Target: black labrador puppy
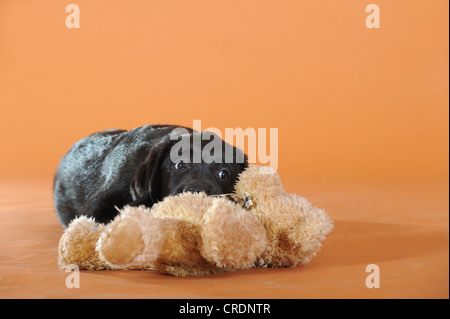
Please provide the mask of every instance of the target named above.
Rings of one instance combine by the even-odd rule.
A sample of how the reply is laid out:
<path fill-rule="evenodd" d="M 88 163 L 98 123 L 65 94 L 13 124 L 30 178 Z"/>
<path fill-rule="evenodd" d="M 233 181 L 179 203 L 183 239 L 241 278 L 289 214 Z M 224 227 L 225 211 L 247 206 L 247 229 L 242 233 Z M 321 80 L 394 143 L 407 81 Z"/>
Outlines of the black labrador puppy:
<path fill-rule="evenodd" d="M 233 191 L 238 174 L 248 166 L 247 156 L 238 149 L 218 138 L 220 146 L 217 142 L 211 147 L 214 134 L 209 135 L 210 139 L 204 137 L 204 132 L 196 132 L 189 128 L 172 125 L 148 125 L 127 131 L 123 130 L 109 130 L 93 134 L 77 142 L 65 155 L 60 162 L 54 181 L 54 204 L 59 221 L 66 228 L 74 218 L 83 215 L 94 218 L 99 223 L 109 223 L 118 213 L 117 209 L 126 205 L 135 206 L 143 205 L 150 207 L 167 196 L 187 192 L 204 192 L 209 195 L 229 193 Z"/>

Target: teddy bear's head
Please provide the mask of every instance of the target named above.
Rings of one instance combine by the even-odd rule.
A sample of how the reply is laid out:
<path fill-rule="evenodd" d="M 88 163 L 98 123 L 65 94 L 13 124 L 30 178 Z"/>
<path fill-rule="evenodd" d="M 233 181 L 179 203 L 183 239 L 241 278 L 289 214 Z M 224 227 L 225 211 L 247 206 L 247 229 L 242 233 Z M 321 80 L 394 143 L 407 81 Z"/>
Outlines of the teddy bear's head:
<path fill-rule="evenodd" d="M 279 175 L 273 168 L 254 165 L 248 168 L 241 174 L 235 188 L 237 197 L 251 201 L 249 211 L 256 215 L 265 228 L 267 240 L 267 247 L 258 259 L 257 264 L 261 266 L 286 267 L 307 263 L 321 249 L 321 243 L 333 227 L 332 222 L 323 210 L 314 207 L 303 197 L 293 194 L 286 194 Z"/>
<path fill-rule="evenodd" d="M 235 186 L 235 192 L 238 197 L 243 198 L 250 196 L 253 201 L 257 202 L 261 200 L 270 200 L 279 196 L 287 195 L 283 187 L 278 173 L 273 169 L 269 167 L 255 165 L 249 167 L 239 175 L 238 181 Z"/>

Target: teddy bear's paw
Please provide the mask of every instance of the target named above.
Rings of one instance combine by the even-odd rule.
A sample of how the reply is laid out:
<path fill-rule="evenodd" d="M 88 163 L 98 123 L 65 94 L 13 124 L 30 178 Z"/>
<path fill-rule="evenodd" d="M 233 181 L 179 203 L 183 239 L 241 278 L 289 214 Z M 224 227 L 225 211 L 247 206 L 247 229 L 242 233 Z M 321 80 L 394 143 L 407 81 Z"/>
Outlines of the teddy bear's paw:
<path fill-rule="evenodd" d="M 218 198 L 205 215 L 203 224 L 202 235 L 202 244 L 201 253 L 204 258 L 221 268 L 228 269 L 243 269 L 253 267 L 257 257 L 261 254 L 266 245 L 266 238 L 265 229 L 256 217 L 251 213 L 226 199 Z"/>
<path fill-rule="evenodd" d="M 80 269 L 95 270 L 105 269 L 109 268 L 105 262 L 101 260 L 95 248 L 99 237 L 104 228 L 104 225 L 96 223 L 94 219 L 83 216 L 81 216 L 71 222 L 60 239 L 58 249 L 59 256 L 58 261 L 60 268 L 64 268 L 70 265 L 77 265 Z"/>

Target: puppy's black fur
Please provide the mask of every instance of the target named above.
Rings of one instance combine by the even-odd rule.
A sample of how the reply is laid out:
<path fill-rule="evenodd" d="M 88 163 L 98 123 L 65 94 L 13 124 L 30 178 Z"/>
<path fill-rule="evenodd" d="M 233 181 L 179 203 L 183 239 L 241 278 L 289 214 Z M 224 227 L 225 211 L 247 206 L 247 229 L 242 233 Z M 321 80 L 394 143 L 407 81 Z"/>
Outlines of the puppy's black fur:
<path fill-rule="evenodd" d="M 180 140 L 169 137 L 174 130 L 181 127 L 173 125 L 149 125 L 131 130 L 109 130 L 93 134 L 77 142 L 61 160 L 54 181 L 54 204 L 59 221 L 66 228 L 74 218 L 84 215 L 93 218 L 99 223 L 109 223 L 118 213 L 117 209 L 127 205 L 135 206 L 144 205 L 150 207 L 167 196 L 185 192 L 204 192 L 210 195 L 232 192 L 239 173 L 247 167 L 247 157 L 239 150 L 221 140 L 223 153 L 227 147 L 232 149 L 233 159 L 232 163 L 227 163 L 223 154 L 222 161 L 214 161 L 207 164 L 203 159 L 198 163 L 193 163 L 194 135 L 199 133 L 187 128 L 182 128 L 189 134 L 191 161 L 180 155 L 174 163 L 171 159 L 171 148 Z M 200 140 L 202 150 L 210 141 Z"/>

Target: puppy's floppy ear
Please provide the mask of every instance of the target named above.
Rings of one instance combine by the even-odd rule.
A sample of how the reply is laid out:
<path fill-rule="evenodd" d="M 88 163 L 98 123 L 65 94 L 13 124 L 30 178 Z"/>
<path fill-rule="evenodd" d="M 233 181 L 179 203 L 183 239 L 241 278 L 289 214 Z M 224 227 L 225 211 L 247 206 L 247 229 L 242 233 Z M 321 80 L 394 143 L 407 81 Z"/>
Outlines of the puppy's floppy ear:
<path fill-rule="evenodd" d="M 249 164 L 248 166 L 248 158 L 247 154 L 244 154 L 244 162 L 239 164 L 240 170 L 240 172 L 244 171 L 247 167 L 248 169 Z"/>
<path fill-rule="evenodd" d="M 238 164 L 239 172 L 239 173 L 243 171 L 247 168 L 248 168 L 248 156 L 242 150 L 237 147 L 233 147 L 233 162 L 237 164 Z"/>
<path fill-rule="evenodd" d="M 172 141 L 167 137 L 153 146 L 144 162 L 138 168 L 130 184 L 130 191 L 134 202 L 137 205 L 143 204 L 148 205 L 152 205 L 160 199 L 160 166 L 162 161 L 169 150 Z"/>

